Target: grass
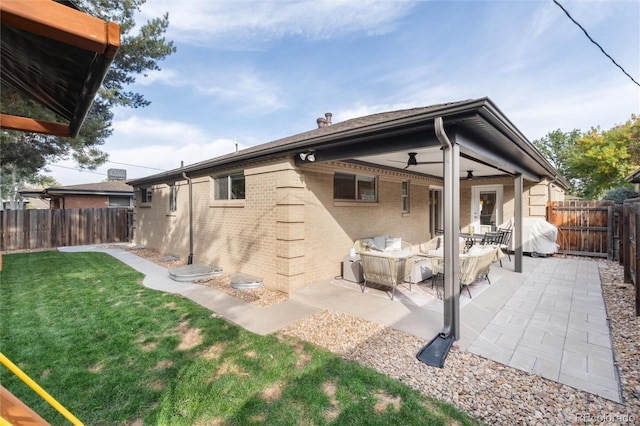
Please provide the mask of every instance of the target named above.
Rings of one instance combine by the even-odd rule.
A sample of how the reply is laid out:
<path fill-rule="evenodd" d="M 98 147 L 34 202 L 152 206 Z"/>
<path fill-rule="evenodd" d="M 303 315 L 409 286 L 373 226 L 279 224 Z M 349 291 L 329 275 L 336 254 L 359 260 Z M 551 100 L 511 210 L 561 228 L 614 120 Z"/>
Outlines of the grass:
<path fill-rule="evenodd" d="M 142 275 L 108 255 L 100 253 L 64 253 L 46 252 L 4 255 L 3 269 L 0 273 L 0 350 L 63 405 L 86 424 L 226 425 L 259 423 L 285 425 L 340 424 L 435 424 L 478 424 L 475 420 L 452 407 L 425 396 L 390 378 L 299 340 L 276 335 L 258 336 L 218 318 L 208 310 L 184 298 L 147 289 L 140 284 Z M 1 384 L 53 424 L 69 423 L 5 368 L 0 366 Z"/>

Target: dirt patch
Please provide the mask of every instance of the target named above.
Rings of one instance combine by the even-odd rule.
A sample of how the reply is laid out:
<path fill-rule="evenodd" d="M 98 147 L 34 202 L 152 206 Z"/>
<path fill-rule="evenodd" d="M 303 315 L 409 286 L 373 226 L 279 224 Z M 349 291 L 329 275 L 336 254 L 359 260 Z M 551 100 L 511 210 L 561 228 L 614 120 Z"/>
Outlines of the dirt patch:
<path fill-rule="evenodd" d="M 222 343 L 218 343 L 200 352 L 197 356 L 201 357 L 204 359 L 210 360 L 217 359 L 224 353 L 225 345 L 221 344 Z"/>
<path fill-rule="evenodd" d="M 329 398 L 330 407 L 325 410 L 324 415 L 328 421 L 336 419 L 340 415 L 339 407 L 339 403 L 336 398 L 337 386 L 335 382 L 330 381 L 323 383 L 322 388 L 323 392 Z"/>
<path fill-rule="evenodd" d="M 226 374 L 231 374 L 235 375 L 239 377 L 248 377 L 250 374 L 244 371 L 230 360 L 226 360 L 217 370 L 215 376 L 209 381 L 212 381 Z"/>
<path fill-rule="evenodd" d="M 396 412 L 400 411 L 401 401 L 400 396 L 394 396 L 387 394 L 380 390 L 372 394 L 376 400 L 376 404 L 374 406 L 374 410 L 377 414 L 381 414 L 388 410 L 389 405 Z"/>
<path fill-rule="evenodd" d="M 159 361 L 153 368 L 154 369 L 160 370 L 169 368 L 170 367 L 174 364 L 173 361 L 169 360 L 161 360 L 163 361 Z"/>
<path fill-rule="evenodd" d="M 104 364 L 101 362 L 99 363 L 89 367 L 87 370 L 92 373 L 97 373 L 101 372 L 104 368 Z"/>
<path fill-rule="evenodd" d="M 304 347 L 301 341 L 291 336 L 286 335 L 282 333 L 278 333 L 277 336 L 280 341 L 287 344 L 292 347 L 298 358 L 294 366 L 298 369 L 302 369 L 310 362 L 312 358 L 304 349 Z"/>
<path fill-rule="evenodd" d="M 178 334 L 180 338 L 180 342 L 177 348 L 179 350 L 187 350 L 192 348 L 198 345 L 202 342 L 202 337 L 201 330 L 199 329 L 190 328 L 188 321 L 182 321 L 178 325 L 171 330 Z"/>
<path fill-rule="evenodd" d="M 157 343 L 155 342 L 147 342 L 149 343 L 142 344 L 140 347 L 140 349 L 146 352 L 149 352 L 153 350 L 157 347 Z"/>
<path fill-rule="evenodd" d="M 280 399 L 282 395 L 282 386 L 279 382 L 262 390 L 260 394 L 262 399 L 270 403 L 274 402 Z"/>

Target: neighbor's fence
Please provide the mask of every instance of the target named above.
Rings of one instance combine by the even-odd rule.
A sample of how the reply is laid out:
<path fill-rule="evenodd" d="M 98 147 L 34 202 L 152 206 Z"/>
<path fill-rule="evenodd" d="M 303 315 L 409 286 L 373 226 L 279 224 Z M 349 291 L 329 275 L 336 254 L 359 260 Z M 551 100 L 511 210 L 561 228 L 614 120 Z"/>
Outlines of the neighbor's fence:
<path fill-rule="evenodd" d="M 0 251 L 50 248 L 68 246 L 130 241 L 132 229 L 132 209 L 120 208 L 84 208 L 86 209 L 20 210 L 8 210 L 0 211 Z"/>
<path fill-rule="evenodd" d="M 617 209 L 613 201 L 564 201 L 560 202 L 547 202 L 547 221 L 558 228 L 558 238 L 559 252 L 567 254 L 600 257 L 605 257 L 610 260 L 617 259 L 619 254 L 619 231 L 618 223 L 620 216 L 620 209 Z"/>
<path fill-rule="evenodd" d="M 640 197 L 633 199 L 629 199 L 624 201 L 622 212 L 623 232 L 623 248 L 622 253 L 624 273 L 624 282 L 635 284 L 635 300 L 636 316 L 640 316 L 640 253 L 637 246 L 640 239 Z"/>

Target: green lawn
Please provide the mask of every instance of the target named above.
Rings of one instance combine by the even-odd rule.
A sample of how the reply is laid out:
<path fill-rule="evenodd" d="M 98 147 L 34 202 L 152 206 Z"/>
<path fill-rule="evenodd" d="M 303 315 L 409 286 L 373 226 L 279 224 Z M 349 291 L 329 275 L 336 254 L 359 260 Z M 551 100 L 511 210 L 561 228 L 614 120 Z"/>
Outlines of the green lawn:
<path fill-rule="evenodd" d="M 478 424 L 475 420 L 449 406 L 429 398 L 392 379 L 298 340 L 255 335 L 216 317 L 209 311 L 185 298 L 147 289 L 140 284 L 142 275 L 108 255 L 100 253 L 63 253 L 49 252 L 4 255 L 0 281 L 0 350 L 63 405 L 86 424 L 126 424 L 142 420 L 144 424 L 182 425 L 237 424 L 261 423 L 282 425 L 343 424 Z M 52 424 L 69 423 L 1 365 L 0 382 Z"/>

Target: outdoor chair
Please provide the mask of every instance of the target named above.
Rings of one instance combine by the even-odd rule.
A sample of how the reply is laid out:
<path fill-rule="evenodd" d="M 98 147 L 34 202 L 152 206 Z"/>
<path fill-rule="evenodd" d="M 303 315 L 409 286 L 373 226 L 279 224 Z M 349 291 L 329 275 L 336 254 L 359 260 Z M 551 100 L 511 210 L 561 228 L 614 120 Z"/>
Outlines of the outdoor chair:
<path fill-rule="evenodd" d="M 510 243 L 512 236 L 512 230 L 510 229 L 505 229 L 499 228 L 499 232 L 501 235 L 501 240 L 499 246 L 500 249 L 507 254 L 509 261 L 511 261 L 510 254 Z M 500 260 L 500 265 L 502 266 L 501 262 Z"/>
<path fill-rule="evenodd" d="M 481 280 L 485 279 L 491 284 L 489 276 L 490 266 L 499 256 L 497 247 L 487 247 L 484 249 L 478 249 L 477 254 L 466 255 L 460 256 L 460 262 L 459 283 L 461 289 L 466 286 L 470 298 L 472 297 L 470 292 L 469 285 L 480 279 Z M 439 298 L 439 285 L 444 283 L 444 267 L 443 258 L 432 258 L 432 270 L 434 275 L 433 282 L 436 287 L 437 294 Z"/>
<path fill-rule="evenodd" d="M 362 286 L 362 292 L 364 292 L 367 282 L 381 284 L 381 285 L 391 287 L 391 300 L 394 300 L 395 289 L 398 285 L 406 281 L 409 281 L 409 289 L 411 292 L 411 283 L 410 279 L 413 265 L 413 259 L 409 258 L 402 258 L 376 255 L 364 253 L 360 253 L 362 267 L 364 280 Z"/>
<path fill-rule="evenodd" d="M 498 231 L 492 232 L 487 232 L 481 241 L 481 245 L 487 245 L 499 248 L 503 251 L 508 253 L 507 254 L 510 262 L 511 260 L 510 255 L 508 251 L 511 238 L 511 229 L 503 229 L 499 228 Z M 500 265 L 502 268 L 502 262 L 500 258 Z"/>

